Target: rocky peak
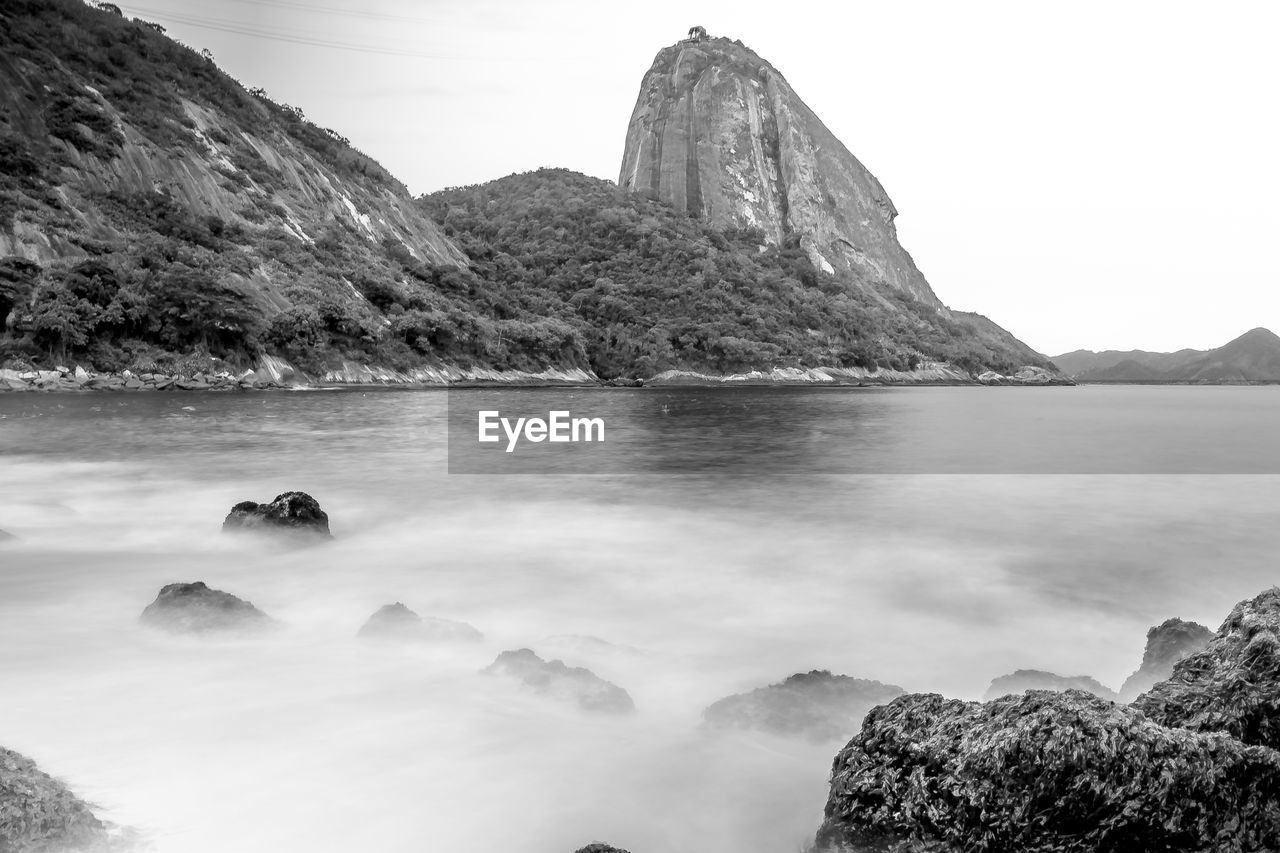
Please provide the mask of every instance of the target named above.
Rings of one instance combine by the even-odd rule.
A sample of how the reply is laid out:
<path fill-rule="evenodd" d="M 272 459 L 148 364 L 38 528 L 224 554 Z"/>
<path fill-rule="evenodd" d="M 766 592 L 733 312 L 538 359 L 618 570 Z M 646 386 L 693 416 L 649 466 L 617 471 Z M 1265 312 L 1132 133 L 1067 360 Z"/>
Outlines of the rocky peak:
<path fill-rule="evenodd" d="M 816 268 L 829 272 L 852 271 L 869 281 L 902 290 L 942 311 L 946 310 L 897 238 L 894 220 L 898 212 L 879 181 L 838 141 L 772 65 L 737 40 L 693 35 L 660 51 L 644 77 L 628 129 L 619 185 L 654 195 L 693 215 L 725 227 L 761 229 L 766 241 L 777 245 L 796 239 Z"/>

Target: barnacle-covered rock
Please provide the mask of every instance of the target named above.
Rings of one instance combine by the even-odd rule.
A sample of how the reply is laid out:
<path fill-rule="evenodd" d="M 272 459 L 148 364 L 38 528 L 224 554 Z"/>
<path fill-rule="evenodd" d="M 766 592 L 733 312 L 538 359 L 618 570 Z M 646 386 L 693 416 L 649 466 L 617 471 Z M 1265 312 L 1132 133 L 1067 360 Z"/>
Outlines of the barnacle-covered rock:
<path fill-rule="evenodd" d="M 98 851 L 107 849 L 109 839 L 107 827 L 94 815 L 90 806 L 75 795 L 61 782 L 40 770 L 32 760 L 16 752 L 0 747 L 0 850 L 4 853 L 35 853 L 39 851 Z"/>

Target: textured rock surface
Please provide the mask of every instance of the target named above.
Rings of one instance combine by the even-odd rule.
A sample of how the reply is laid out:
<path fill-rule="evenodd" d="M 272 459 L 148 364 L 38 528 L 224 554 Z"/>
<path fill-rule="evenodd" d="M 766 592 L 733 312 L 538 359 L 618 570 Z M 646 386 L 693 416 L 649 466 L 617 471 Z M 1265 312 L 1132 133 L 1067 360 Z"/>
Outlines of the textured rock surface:
<path fill-rule="evenodd" d="M 1035 691 L 982 703 L 949 700 L 937 695 L 910 694 L 870 712 L 861 733 L 838 755 L 816 849 L 824 851 L 901 850 L 963 851 L 1128 851 L 1269 850 L 1280 844 L 1280 752 L 1243 743 L 1224 734 L 1195 732 L 1157 725 L 1138 710 L 1077 691 L 1062 693 Z"/>
<path fill-rule="evenodd" d="M 168 584 L 161 589 L 155 601 L 142 611 L 141 620 L 144 624 L 175 633 L 194 633 L 240 631 L 259 631 L 271 628 L 275 623 L 268 616 L 248 602 L 228 593 L 210 588 L 203 582 Z"/>
<path fill-rule="evenodd" d="M 575 853 L 628 853 L 630 852 L 610 845 L 598 842 L 594 842 L 586 846 L 578 849 Z"/>
<path fill-rule="evenodd" d="M 33 761 L 18 753 L 0 747 L 0 852 L 17 853 L 92 851 L 106 850 L 108 846 L 107 828 L 94 815 L 89 805 L 77 797 L 62 783 L 40 770 Z"/>
<path fill-rule="evenodd" d="M 868 710 L 903 694 L 902 688 L 880 682 L 815 670 L 790 676 L 782 682 L 724 698 L 710 705 L 703 713 L 704 720 L 709 726 L 756 729 L 786 735 L 802 735 L 816 740 L 847 739 L 858 727 Z"/>
<path fill-rule="evenodd" d="M 820 121 L 775 68 L 748 48 L 726 38 L 686 40 L 661 50 L 644 78 L 628 129 L 619 183 L 623 187 L 652 193 L 685 211 L 726 227 L 759 227 L 770 242 L 781 243 L 794 234 L 819 270 L 857 270 L 873 281 L 883 282 L 945 311 L 909 254 L 899 244 L 894 223 L 897 211 L 881 184 Z"/>
<path fill-rule="evenodd" d="M 484 673 L 514 677 L 533 690 L 559 699 L 573 701 L 585 710 L 615 713 L 629 713 L 635 710 L 634 702 L 626 690 L 599 677 L 589 670 L 581 667 L 569 667 L 560 660 L 545 661 L 528 648 L 500 653 L 495 662 L 485 669 Z"/>
<path fill-rule="evenodd" d="M 1117 694 L 1091 677 L 1087 676 L 1064 677 L 1050 672 L 1034 670 L 1018 670 L 1013 673 L 999 677 L 993 680 L 983 698 L 988 700 L 1002 696 L 1033 690 L 1063 691 L 1072 689 L 1081 690 L 1112 701 L 1117 700 Z"/>
<path fill-rule="evenodd" d="M 483 640 L 483 633 L 467 623 L 433 617 L 422 617 L 401 603 L 397 602 L 382 607 L 372 615 L 358 631 L 357 636 L 367 639 L 380 639 L 402 641 L 413 641 L 475 642 Z"/>
<path fill-rule="evenodd" d="M 1036 691 L 983 703 L 948 700 L 936 695 L 907 695 L 869 713 L 859 734 L 837 755 L 824 821 L 818 835 L 818 850 L 1041 851 L 1103 851 L 1156 850 L 1270 851 L 1280 849 L 1280 700 L 1280 589 L 1272 589 L 1237 605 L 1207 647 L 1175 662 L 1172 676 L 1126 707 L 1079 691 Z"/>
<path fill-rule="evenodd" d="M 1126 679 L 1119 693 L 1120 701 L 1131 702 L 1139 695 L 1172 675 L 1174 666 L 1179 659 L 1203 649 L 1215 635 L 1211 630 L 1197 623 L 1174 618 L 1148 630 L 1145 650 L 1140 668 Z"/>
<path fill-rule="evenodd" d="M 1273 588 L 1250 600 L 1237 604 L 1207 647 L 1176 662 L 1171 676 L 1134 701 L 1131 706 L 1147 713 L 1154 721 L 1199 731 L 1226 732 L 1246 743 L 1280 748 L 1280 588 Z"/>
<path fill-rule="evenodd" d="M 316 500 L 305 492 L 292 491 L 278 495 L 270 504 L 260 504 L 250 501 L 241 502 L 233 507 L 223 523 L 222 532 L 261 531 L 288 532 L 330 537 L 328 517 Z"/>

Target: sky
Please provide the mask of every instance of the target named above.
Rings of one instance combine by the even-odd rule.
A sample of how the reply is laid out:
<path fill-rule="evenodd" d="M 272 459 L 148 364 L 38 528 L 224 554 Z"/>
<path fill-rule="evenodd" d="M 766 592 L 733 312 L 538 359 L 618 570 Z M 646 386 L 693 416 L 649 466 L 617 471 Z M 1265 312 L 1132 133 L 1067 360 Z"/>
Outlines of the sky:
<path fill-rule="evenodd" d="M 120 5 L 126 13 L 165 24 L 170 35 L 195 48 L 209 48 L 225 71 L 346 136 L 418 193 L 481 182 L 548 165 L 617 180 L 626 129 L 641 80 L 659 49 L 683 38 L 691 25 L 742 41 L 772 64 L 844 144 L 878 177 L 897 206 L 899 237 L 945 304 L 985 314 L 1043 353 L 1082 349 L 1214 348 L 1258 325 L 1280 332 L 1280 120 L 1275 87 L 1280 78 L 1280 3 L 1232 0 L 1212 5 L 1178 0 L 1051 3 L 912 0 L 891 3 L 729 0 L 650 0 L 642 4 L 571 0 L 144 0 Z"/>

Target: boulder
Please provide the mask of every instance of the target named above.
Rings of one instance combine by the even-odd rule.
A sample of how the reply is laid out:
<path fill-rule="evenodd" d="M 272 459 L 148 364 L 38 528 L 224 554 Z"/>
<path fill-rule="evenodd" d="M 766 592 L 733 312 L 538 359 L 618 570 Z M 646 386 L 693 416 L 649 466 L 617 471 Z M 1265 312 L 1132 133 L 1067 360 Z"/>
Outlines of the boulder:
<path fill-rule="evenodd" d="M 357 634 L 359 638 L 417 642 L 477 642 L 483 640 L 483 634 L 468 623 L 433 617 L 422 617 L 401 603 L 397 602 L 382 607 L 373 614 L 359 630 Z"/>
<path fill-rule="evenodd" d="M 1082 690 L 1112 701 L 1117 700 L 1117 694 L 1089 676 L 1064 677 L 1050 672 L 1035 670 L 1018 670 L 1013 673 L 993 679 L 983 698 L 987 700 L 1031 690 L 1065 691 L 1071 689 Z"/>
<path fill-rule="evenodd" d="M 1159 682 L 1171 677 L 1176 661 L 1205 647 L 1214 635 L 1210 629 L 1197 623 L 1174 618 L 1148 630 L 1145 650 L 1140 668 L 1127 678 L 1119 692 L 1120 701 L 1130 702 Z"/>
<path fill-rule="evenodd" d="M 635 709 L 634 702 L 626 690 L 601 678 L 586 668 L 568 666 L 560 660 L 545 661 L 529 649 L 502 652 L 483 673 L 515 678 L 534 691 L 559 699 L 576 702 L 584 710 L 612 713 L 632 713 Z"/>
<path fill-rule="evenodd" d="M 39 851 L 96 851 L 108 849 L 109 839 L 107 827 L 94 815 L 90 806 L 71 792 L 64 784 L 40 770 L 32 760 L 16 752 L 0 747 L 0 851 L 7 853 L 35 853 Z"/>
<path fill-rule="evenodd" d="M 1239 742 L 1228 735 L 1159 726 L 1136 708 L 1108 702 L 1084 691 L 1064 692 L 1034 691 L 981 703 L 945 699 L 937 694 L 904 696 L 869 712 L 862 730 L 836 758 L 823 823 L 817 835 L 817 851 L 1033 851 L 1063 853 L 1142 851 L 1273 850 L 1280 844 L 1280 752 Z"/>
<path fill-rule="evenodd" d="M 630 852 L 610 845 L 598 842 L 594 842 L 586 846 L 578 849 L 575 853 L 628 853 Z"/>
<path fill-rule="evenodd" d="M 1204 648 L 1175 662 L 1172 675 L 1131 703 L 1158 723 L 1204 732 L 1225 732 L 1246 743 L 1280 749 L 1280 588 L 1273 588 L 1250 600 L 1237 604 L 1215 635 Z"/>
<path fill-rule="evenodd" d="M 903 694 L 903 688 L 879 682 L 815 670 L 793 675 L 781 682 L 718 700 L 703 711 L 704 722 L 711 727 L 752 729 L 792 736 L 802 736 L 816 740 L 847 739 L 859 726 L 863 718 L 870 709 Z"/>
<path fill-rule="evenodd" d="M 223 591 L 211 589 L 203 582 L 168 584 L 161 589 L 155 601 L 148 605 L 141 614 L 141 621 L 147 625 L 175 633 L 196 633 L 250 631 L 263 631 L 276 626 L 273 620 L 249 602 Z"/>
<path fill-rule="evenodd" d="M 908 695 L 870 711 L 859 734 L 836 757 L 824 821 L 817 837 L 817 851 L 914 851 L 1011 850 L 1062 853 L 1141 850 L 1270 851 L 1280 847 L 1280 588 L 1238 604 L 1206 647 L 1175 662 L 1172 675 L 1126 707 L 1080 691 L 1035 691 L 982 703 L 948 700 L 936 695 Z"/>
<path fill-rule="evenodd" d="M 267 504 L 246 501 L 236 504 L 223 522 L 222 532 L 260 531 L 271 532 L 286 532 L 319 536 L 325 538 L 330 537 L 328 517 L 315 499 L 305 492 L 291 491 L 279 495 L 271 502 Z"/>

